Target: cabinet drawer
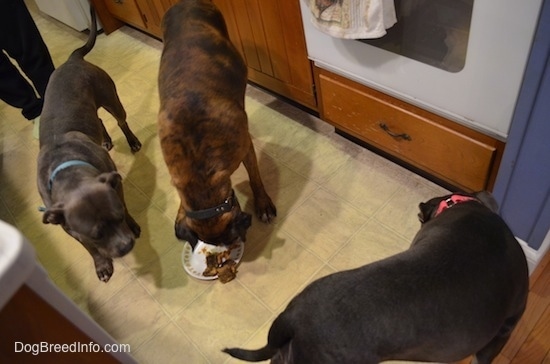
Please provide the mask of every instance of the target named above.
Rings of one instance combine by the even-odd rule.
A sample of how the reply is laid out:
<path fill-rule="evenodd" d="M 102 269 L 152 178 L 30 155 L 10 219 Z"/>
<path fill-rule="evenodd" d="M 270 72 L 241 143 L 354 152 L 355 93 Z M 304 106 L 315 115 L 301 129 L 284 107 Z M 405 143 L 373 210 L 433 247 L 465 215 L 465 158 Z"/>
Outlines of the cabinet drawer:
<path fill-rule="evenodd" d="M 117 18 L 125 22 L 140 28 L 146 28 L 146 24 L 144 22 L 139 9 L 135 0 L 104 0 L 105 4 L 112 15 Z"/>
<path fill-rule="evenodd" d="M 319 87 L 321 116 L 337 128 L 401 160 L 461 189 L 470 190 L 480 190 L 489 188 L 495 173 L 495 163 L 499 160 L 503 143 L 499 141 L 399 100 L 321 69 L 315 69 Z"/>

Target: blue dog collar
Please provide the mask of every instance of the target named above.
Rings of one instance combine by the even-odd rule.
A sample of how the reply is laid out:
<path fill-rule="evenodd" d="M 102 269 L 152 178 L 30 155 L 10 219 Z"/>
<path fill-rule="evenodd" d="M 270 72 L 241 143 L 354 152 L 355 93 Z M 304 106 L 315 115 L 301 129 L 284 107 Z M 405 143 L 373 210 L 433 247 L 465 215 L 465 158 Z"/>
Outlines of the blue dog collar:
<path fill-rule="evenodd" d="M 94 166 L 87 162 L 79 160 L 70 160 L 62 163 L 53 170 L 50 176 L 48 184 L 48 189 L 51 191 L 54 179 L 59 172 L 67 168 L 74 166 L 87 166 L 96 169 Z"/>

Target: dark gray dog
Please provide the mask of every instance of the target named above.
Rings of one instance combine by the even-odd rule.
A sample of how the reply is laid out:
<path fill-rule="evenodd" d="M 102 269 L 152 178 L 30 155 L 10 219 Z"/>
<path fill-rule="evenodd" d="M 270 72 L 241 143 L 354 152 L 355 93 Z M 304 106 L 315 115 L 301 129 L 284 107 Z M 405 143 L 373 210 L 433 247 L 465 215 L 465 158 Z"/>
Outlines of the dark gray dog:
<path fill-rule="evenodd" d="M 314 364 L 369 364 L 389 360 L 402 360 L 444 362 L 459 361 L 474 353 L 476 363 L 490 363 L 502 349 L 525 309 L 528 291 L 528 269 L 523 251 L 505 223 L 496 213 L 496 203 L 490 194 L 483 192 L 474 195 L 458 194 L 435 198 L 420 204 L 420 219 L 423 225 L 407 251 L 357 269 L 336 273 L 315 281 L 291 301 L 287 308 L 276 319 L 269 330 L 268 344 L 260 350 L 224 349 L 232 356 L 249 361 L 258 361 L 272 359 L 271 363 Z"/>
<path fill-rule="evenodd" d="M 97 113 L 98 107 L 103 107 L 115 117 L 133 152 L 137 152 L 141 147 L 141 143 L 128 127 L 126 120 L 126 113 L 117 95 L 114 83 L 105 71 L 87 62 L 82 58 L 94 47 L 97 30 L 95 12 L 91 9 L 92 25 L 87 43 L 72 53 L 67 61 L 52 74 L 46 90 L 44 105 L 40 121 L 40 150 L 38 158 L 38 190 L 45 204 L 43 223 L 60 224 L 66 232 L 79 241 L 93 257 L 98 278 L 106 283 L 113 274 L 112 257 L 122 257 L 131 250 L 140 234 L 140 227 L 130 215 L 124 201 L 121 177 L 107 151 L 112 148 L 112 141 Z"/>

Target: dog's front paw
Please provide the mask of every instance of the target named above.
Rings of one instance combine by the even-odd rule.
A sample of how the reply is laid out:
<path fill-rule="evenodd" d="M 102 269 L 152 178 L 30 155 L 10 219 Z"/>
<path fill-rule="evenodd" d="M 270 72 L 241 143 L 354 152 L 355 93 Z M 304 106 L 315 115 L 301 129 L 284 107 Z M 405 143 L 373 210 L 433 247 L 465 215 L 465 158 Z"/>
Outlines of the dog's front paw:
<path fill-rule="evenodd" d="M 142 145 L 140 141 L 136 138 L 131 144 L 130 142 L 130 147 L 132 152 L 135 153 L 139 151 L 141 149 Z"/>
<path fill-rule="evenodd" d="M 96 272 L 98 277 L 100 281 L 107 283 L 113 274 L 114 272 L 113 264 L 112 259 L 101 257 L 95 257 L 94 260 Z"/>
<path fill-rule="evenodd" d="M 267 195 L 266 197 L 262 202 L 258 201 L 256 208 L 256 213 L 258 217 L 261 221 L 265 223 L 269 223 L 273 221 L 277 214 L 277 211 L 275 206 L 271 200 Z"/>

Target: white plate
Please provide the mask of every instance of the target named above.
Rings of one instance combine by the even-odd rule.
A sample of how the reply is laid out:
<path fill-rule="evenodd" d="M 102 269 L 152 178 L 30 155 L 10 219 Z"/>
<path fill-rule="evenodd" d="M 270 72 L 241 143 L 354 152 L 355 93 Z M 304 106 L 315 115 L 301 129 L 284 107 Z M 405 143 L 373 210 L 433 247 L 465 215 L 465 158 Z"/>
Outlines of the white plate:
<path fill-rule="evenodd" d="M 182 260 L 183 266 L 186 272 L 193 277 L 203 280 L 213 280 L 218 278 L 218 276 L 203 276 L 203 273 L 206 268 L 206 253 L 210 252 L 217 253 L 228 250 L 227 246 L 217 246 L 209 244 L 199 240 L 193 253 L 191 245 L 187 242 L 185 242 L 182 254 Z M 230 254 L 230 259 L 234 260 L 238 264 L 244 253 L 244 242 L 239 242 L 235 248 L 233 248 Z"/>

